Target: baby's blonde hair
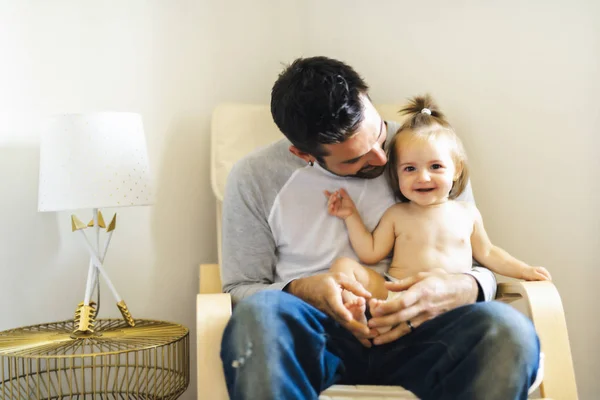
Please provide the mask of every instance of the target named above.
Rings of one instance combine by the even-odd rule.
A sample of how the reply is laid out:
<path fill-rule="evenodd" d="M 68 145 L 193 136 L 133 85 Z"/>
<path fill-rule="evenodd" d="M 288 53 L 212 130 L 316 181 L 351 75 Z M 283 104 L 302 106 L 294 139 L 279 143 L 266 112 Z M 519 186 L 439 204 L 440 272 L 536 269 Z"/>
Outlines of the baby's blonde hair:
<path fill-rule="evenodd" d="M 427 140 L 436 140 L 442 137 L 448 139 L 452 149 L 452 157 L 456 170 L 461 172 L 453 184 L 449 195 L 449 199 L 454 199 L 464 192 L 469 180 L 469 172 L 466 153 L 463 144 L 431 96 L 427 94 L 423 96 L 417 96 L 410 99 L 407 105 L 402 108 L 399 113 L 408 117 L 395 134 L 391 141 L 387 151 L 388 161 L 386 172 L 389 183 L 397 199 L 402 202 L 410 201 L 400 192 L 398 170 L 398 153 L 397 148 L 399 139 L 410 135 L 410 139 Z"/>

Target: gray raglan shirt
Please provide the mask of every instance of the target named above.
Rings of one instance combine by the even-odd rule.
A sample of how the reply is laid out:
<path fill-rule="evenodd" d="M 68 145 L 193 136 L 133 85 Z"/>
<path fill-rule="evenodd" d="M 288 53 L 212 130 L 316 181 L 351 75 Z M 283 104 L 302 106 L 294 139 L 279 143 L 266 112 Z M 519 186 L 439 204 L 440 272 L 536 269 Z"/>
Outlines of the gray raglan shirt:
<path fill-rule="evenodd" d="M 227 178 L 223 207 L 222 236 L 222 274 L 223 290 L 231 294 L 235 302 L 261 290 L 281 290 L 292 280 L 328 271 L 333 260 L 343 256 L 358 259 L 351 246 L 343 220 L 328 214 L 324 190 L 334 191 L 340 188 L 345 188 L 354 201 L 367 228 L 373 230 L 383 214 L 395 202 L 393 194 L 383 175 L 374 179 L 340 177 L 329 172 L 316 164 L 312 167 L 289 152 L 290 141 L 283 139 L 250 154 L 236 163 Z M 488 270 L 475 264 L 470 274 L 477 280 L 485 301 L 495 297 L 496 283 L 494 275 Z M 388 258 L 373 267 L 381 273 L 386 271 L 392 259 Z M 474 201 L 470 184 L 459 200 Z M 398 125 L 388 121 L 388 132 L 396 132 Z M 393 134 L 388 134 L 388 143 Z"/>

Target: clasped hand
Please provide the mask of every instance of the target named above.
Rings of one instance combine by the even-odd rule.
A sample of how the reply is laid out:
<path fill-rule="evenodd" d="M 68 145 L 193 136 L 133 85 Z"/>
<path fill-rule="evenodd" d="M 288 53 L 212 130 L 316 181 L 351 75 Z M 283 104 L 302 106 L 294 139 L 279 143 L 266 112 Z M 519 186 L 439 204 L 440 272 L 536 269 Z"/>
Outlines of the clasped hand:
<path fill-rule="evenodd" d="M 391 342 L 410 332 L 410 328 L 405 321 L 410 320 L 412 327 L 416 329 L 425 322 L 445 312 L 461 305 L 474 302 L 477 294 L 477 285 L 471 276 L 462 274 L 449 274 L 439 268 L 428 272 L 423 272 L 397 282 L 389 282 L 385 284 L 389 291 L 404 292 L 394 299 L 386 302 L 373 301 L 369 292 L 359 283 L 340 273 L 325 273 L 295 280 L 290 283 L 288 291 L 329 315 L 350 331 L 364 346 L 379 345 Z M 350 311 L 343 305 L 342 294 L 343 288 L 369 301 L 373 318 L 365 325 L 355 320 Z M 377 328 L 383 329 L 392 327 L 384 333 L 380 334 Z"/>

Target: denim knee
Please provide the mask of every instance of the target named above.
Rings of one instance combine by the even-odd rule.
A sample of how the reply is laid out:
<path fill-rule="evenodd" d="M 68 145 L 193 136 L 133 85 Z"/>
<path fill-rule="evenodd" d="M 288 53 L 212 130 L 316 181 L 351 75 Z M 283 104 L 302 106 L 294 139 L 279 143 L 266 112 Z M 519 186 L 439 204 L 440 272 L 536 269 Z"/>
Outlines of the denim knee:
<path fill-rule="evenodd" d="M 226 381 L 230 395 L 234 397 L 240 397 L 234 393 L 250 391 L 250 387 L 257 384 L 262 387 L 267 388 L 271 386 L 272 378 L 268 372 L 268 367 L 271 362 L 270 345 L 274 339 L 273 335 L 276 330 L 272 325 L 276 319 L 275 315 L 280 308 L 279 299 L 282 293 L 277 291 L 262 291 L 243 300 L 235 306 L 231 317 L 224 331 L 221 346 L 221 355 Z"/>
<path fill-rule="evenodd" d="M 480 326 L 482 352 L 484 368 L 488 372 L 483 372 L 476 386 L 485 385 L 488 391 L 489 398 L 501 398 L 493 395 L 494 391 L 492 381 L 505 388 L 512 387 L 525 393 L 527 389 L 535 379 L 539 365 L 539 355 L 540 349 L 538 337 L 532 322 L 524 315 L 512 307 L 502 303 L 495 302 L 479 303 L 475 310 Z"/>
<path fill-rule="evenodd" d="M 296 297 L 282 291 L 262 291 L 251 296 L 237 304 L 223 335 L 221 346 L 221 357 L 229 394 L 232 399 L 263 399 L 267 400 L 284 398 L 305 399 L 315 398 L 323 380 L 322 356 L 325 343 L 325 335 L 321 334 L 323 329 L 319 322 L 321 313 Z M 306 371 L 318 371 L 313 375 Z"/>
<path fill-rule="evenodd" d="M 495 342 L 499 350 L 503 352 L 509 352 L 524 362 L 533 362 L 537 363 L 539 356 L 539 341 L 533 325 L 530 319 L 512 307 L 503 303 L 494 301 L 486 303 L 486 307 L 481 307 L 479 311 L 481 314 L 481 321 L 486 327 L 485 333 L 486 337 Z"/>

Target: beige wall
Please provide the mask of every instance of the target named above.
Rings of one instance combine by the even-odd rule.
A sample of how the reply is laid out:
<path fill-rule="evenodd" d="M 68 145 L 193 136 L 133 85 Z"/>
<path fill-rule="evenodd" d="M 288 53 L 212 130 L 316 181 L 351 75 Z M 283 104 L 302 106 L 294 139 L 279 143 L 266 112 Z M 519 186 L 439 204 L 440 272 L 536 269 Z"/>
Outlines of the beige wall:
<path fill-rule="evenodd" d="M 596 371 L 600 370 L 600 323 L 597 319 L 600 246 L 600 181 L 598 177 L 600 141 L 600 4 L 596 1 L 452 1 L 436 0 L 424 2 L 376 1 L 326 1 L 310 0 L 307 26 L 309 54 L 325 54 L 343 59 L 358 69 L 372 86 L 371 96 L 375 102 L 397 101 L 418 93 L 429 92 L 435 96 L 464 140 L 471 160 L 475 195 L 492 240 L 529 263 L 546 266 L 551 272 L 563 298 L 575 361 L 580 399 L 595 399 L 600 388 Z"/>
<path fill-rule="evenodd" d="M 116 110 L 140 112 L 144 118 L 151 162 L 157 178 L 157 204 L 150 208 L 119 209 L 119 223 L 105 265 L 135 316 L 173 320 L 194 327 L 198 261 L 215 261 L 214 202 L 210 192 L 208 162 L 210 110 L 220 101 L 268 102 L 271 85 L 283 63 L 299 55 L 323 54 L 344 59 L 358 69 L 370 84 L 375 102 L 395 102 L 427 90 L 437 98 L 466 143 L 472 163 L 474 190 L 492 239 L 520 258 L 549 268 L 564 299 L 571 334 L 581 398 L 590 399 L 600 388 L 593 372 L 598 370 L 600 324 L 596 320 L 600 215 L 594 206 L 600 201 L 600 181 L 594 174 L 597 170 L 600 76 L 600 7 L 593 0 L 506 2 L 433 0 L 425 3 L 390 1 L 182 1 L 15 1 L 0 0 L 0 285 L 0 305 L 19 300 L 17 306 L 0 311 L 0 329 L 72 317 L 73 306 L 82 299 L 87 265 L 85 252 L 70 231 L 68 212 L 37 214 L 38 122 L 41 115 L 63 111 Z M 117 316 L 117 309 L 109 305 L 106 289 L 101 316 Z M 195 399 L 193 387 L 184 398 Z"/>
<path fill-rule="evenodd" d="M 0 305 L 0 330 L 24 325 L 71 318 L 76 304 L 83 299 L 87 266 L 86 252 L 77 238 L 70 232 L 69 213 L 37 213 L 37 193 L 39 150 L 37 123 L 42 115 L 71 111 L 110 110 L 139 112 L 143 115 L 151 164 L 157 179 L 157 203 L 152 207 L 118 209 L 119 220 L 106 261 L 106 269 L 135 316 L 177 321 L 193 329 L 195 325 L 195 296 L 198 291 L 198 263 L 216 261 L 214 202 L 209 183 L 209 132 L 210 112 L 218 102 L 228 100 L 265 103 L 269 98 L 270 86 L 281 66 L 280 62 L 300 53 L 299 24 L 281 19 L 281 15 L 299 13 L 294 2 L 276 4 L 267 0 L 241 1 L 34 1 L 0 0 Z M 108 290 L 104 286 L 101 316 L 119 317 Z M 195 399 L 195 362 L 192 362 L 192 386 L 183 399 Z M 89 211 L 77 213 L 83 219 L 92 218 Z M 192 356 L 195 361 L 195 341 Z"/>

